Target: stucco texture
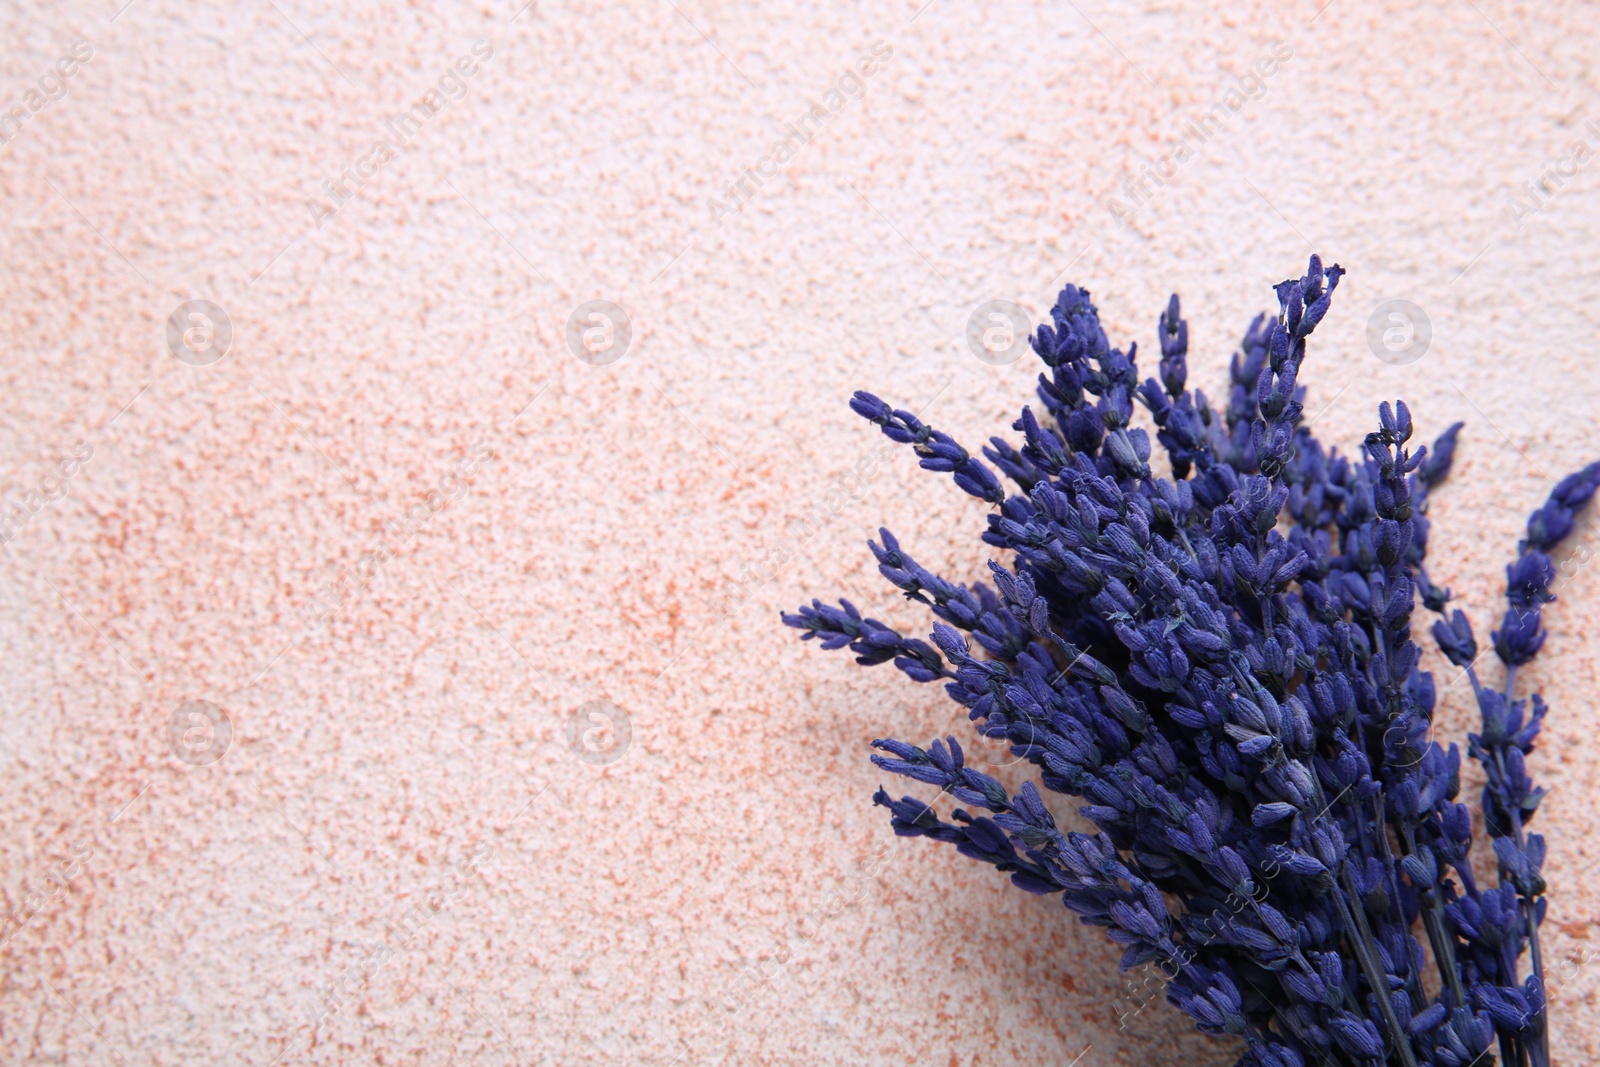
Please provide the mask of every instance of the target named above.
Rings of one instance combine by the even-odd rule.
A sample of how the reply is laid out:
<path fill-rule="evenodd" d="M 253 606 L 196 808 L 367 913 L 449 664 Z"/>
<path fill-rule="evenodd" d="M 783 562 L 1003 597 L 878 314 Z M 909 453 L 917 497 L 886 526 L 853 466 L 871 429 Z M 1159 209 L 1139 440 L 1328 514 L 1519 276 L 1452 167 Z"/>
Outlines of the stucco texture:
<path fill-rule="evenodd" d="M 0 489 L 9 524 L 0 569 L 0 886 L 11 921 L 0 956 L 0 1061 L 71 1064 L 1229 1064 L 1236 1053 L 1157 1004 L 1118 1030 L 1116 950 L 1061 909 L 937 845 L 890 835 L 867 742 L 967 732 L 941 693 L 798 642 L 777 613 L 841 591 L 906 630 L 928 622 L 876 576 L 864 540 L 884 524 L 940 573 L 981 576 L 983 509 L 848 412 L 850 391 L 867 387 L 975 447 L 1030 400 L 1036 361 L 991 365 L 967 344 L 967 318 L 985 300 L 1011 300 L 1041 318 L 1066 280 L 1091 289 L 1116 344 L 1137 341 L 1148 373 L 1158 313 L 1175 290 L 1191 323 L 1191 382 L 1218 396 L 1242 329 L 1314 249 L 1349 269 L 1302 376 L 1318 433 L 1353 448 L 1385 399 L 1406 398 L 1425 437 L 1465 420 L 1455 474 L 1432 498 L 1431 570 L 1487 635 L 1524 517 L 1561 474 L 1600 454 L 1596 174 L 1585 168 L 1600 139 L 1592 6 L 1575 3 L 1039 3 L 553 2 L 355 4 L 68 1 L 0 10 L 0 91 L 14 111 L 0 155 L 5 279 Z M 1538 819 L 1551 844 L 1546 952 L 1573 963 L 1553 994 L 1556 1063 L 1600 1062 L 1600 737 L 1600 567 L 1572 565 L 1546 615 L 1550 642 L 1524 680 L 1554 706 L 1533 772 L 1552 791 Z M 1375 356 L 1367 320 L 1388 299 L 1423 308 L 1432 340 L 1413 362 Z M 1441 690 L 1440 737 L 1461 740 L 1474 713 L 1465 684 L 1431 651 Z M 585 317 L 569 332 L 575 308 L 598 299 L 625 309 L 629 329 Z M 168 319 L 193 299 L 223 309 L 206 320 Z M 1586 518 L 1568 547 L 1586 559 L 1598 527 Z"/>

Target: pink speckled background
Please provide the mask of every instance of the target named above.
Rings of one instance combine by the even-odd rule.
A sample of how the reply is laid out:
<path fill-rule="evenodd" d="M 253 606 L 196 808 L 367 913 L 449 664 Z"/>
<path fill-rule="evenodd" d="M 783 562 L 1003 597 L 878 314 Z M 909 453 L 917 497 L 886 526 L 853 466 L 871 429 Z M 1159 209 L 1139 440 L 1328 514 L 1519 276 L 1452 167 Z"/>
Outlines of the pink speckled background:
<path fill-rule="evenodd" d="M 1192 327 L 1191 381 L 1217 394 L 1234 341 L 1313 246 L 1352 271 L 1314 342 L 1306 380 L 1320 433 L 1353 445 L 1381 399 L 1405 395 L 1426 434 L 1467 421 L 1454 481 L 1434 497 L 1433 569 L 1486 634 L 1522 518 L 1559 474 L 1600 453 L 1596 175 L 1574 161 L 1540 211 L 1518 218 L 1510 204 L 1599 119 L 1592 5 L 1490 2 L 1275 4 L 709 2 L 355 4 L 68 1 L 5 8 L 0 93 L 15 102 L 81 37 L 95 54 L 0 150 L 5 266 L 0 501 L 9 511 L 82 441 L 93 457 L 5 543 L 0 614 L 0 888 L 12 912 L 57 871 L 66 884 L 0 947 L 0 1059 L 13 1064 L 1062 1064 L 1227 1064 L 1232 1054 L 1161 1008 L 1117 1032 L 1113 949 L 1054 905 L 927 842 L 896 842 L 868 798 L 880 777 L 864 758 L 872 736 L 928 737 L 959 724 L 940 694 L 797 643 L 777 611 L 845 589 L 903 627 L 924 625 L 876 580 L 862 539 L 884 522 L 935 570 L 981 573 L 981 508 L 895 451 L 845 495 L 839 487 L 881 440 L 844 407 L 852 388 L 872 388 L 974 445 L 1029 397 L 1033 364 L 984 365 L 963 340 L 968 313 L 992 298 L 1044 312 L 1064 279 L 1092 288 L 1116 340 L 1149 348 L 1166 294 L 1181 291 Z M 1600 1062 L 1600 913 L 1599 568 L 1580 566 L 1546 616 L 1552 637 L 1529 678 L 1555 705 L 1535 774 L 1549 787 L 1550 956 L 1583 960 L 1556 993 L 1554 1046 L 1563 1067 Z M 494 51 L 454 101 L 319 228 L 306 204 L 480 38 Z M 894 55 L 741 211 L 716 223 L 707 205 L 878 40 Z M 1278 42 L 1293 55 L 1124 226 L 1105 203 Z M 477 454 L 471 482 L 313 630 L 318 602 L 398 518 Z M 1366 317 L 1391 297 L 1421 304 L 1435 336 L 1420 362 L 1390 367 L 1367 351 Z M 234 325 L 225 359 L 192 367 L 166 349 L 166 318 L 187 299 L 216 301 Z M 626 307 L 634 334 L 624 359 L 595 367 L 567 350 L 567 316 L 593 298 Z M 198 767 L 173 757 L 168 722 L 191 699 L 222 706 L 234 733 L 221 761 Z M 579 761 L 567 744 L 568 717 L 598 698 L 629 716 L 627 751 L 605 767 Z M 1458 737 L 1472 711 L 1462 685 L 1444 693 L 1440 727 Z M 343 1006 L 313 1026 L 306 1005 L 344 975 Z"/>

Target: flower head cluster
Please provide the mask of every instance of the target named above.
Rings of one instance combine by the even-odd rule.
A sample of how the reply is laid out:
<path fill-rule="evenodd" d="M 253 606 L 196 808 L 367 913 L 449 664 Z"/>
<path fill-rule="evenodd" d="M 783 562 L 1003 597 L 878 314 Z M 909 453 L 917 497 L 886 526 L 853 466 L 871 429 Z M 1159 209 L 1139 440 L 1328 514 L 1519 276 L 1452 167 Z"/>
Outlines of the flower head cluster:
<path fill-rule="evenodd" d="M 1052 895 L 1123 947 L 1123 968 L 1154 962 L 1170 979 L 1166 996 L 1204 1031 L 1243 1038 L 1242 1065 L 1383 1064 L 1461 1066 L 1491 1062 L 1496 1044 L 1506 1063 L 1549 1067 L 1538 925 L 1544 914 L 1543 839 L 1524 831 L 1541 798 L 1525 768 L 1545 707 L 1512 699 L 1515 668 L 1538 652 L 1554 568 L 1549 554 L 1600 483 L 1600 463 L 1564 480 L 1532 519 L 1520 556 L 1508 571 L 1510 607 L 1493 643 L 1509 674 L 1503 693 L 1478 684 L 1473 632 L 1459 610 L 1434 627 L 1441 649 L 1472 677 L 1485 724 L 1468 748 L 1489 774 L 1482 805 L 1500 871 L 1496 886 L 1481 886 L 1471 870 L 1472 818 L 1459 796 L 1460 751 L 1431 739 L 1436 688 L 1410 632 L 1416 601 L 1443 615 L 1450 596 L 1424 573 L 1427 495 L 1449 472 L 1460 424 L 1417 450 L 1406 404 L 1385 405 L 1356 457 L 1323 448 L 1302 420 L 1307 340 L 1327 312 L 1343 271 L 1312 258 L 1306 275 L 1277 285 L 1278 317 L 1256 319 L 1234 358 L 1225 406 L 1186 386 L 1188 330 L 1175 295 L 1159 320 L 1160 377 L 1138 381 L 1135 348 L 1113 349 L 1087 292 L 1068 285 L 1031 343 L 1048 371 L 1039 377 L 1040 412 L 1025 407 L 1014 425 L 1021 447 L 996 436 L 977 458 L 946 434 L 864 392 L 850 406 L 992 508 L 982 540 L 1010 557 L 990 564 L 991 584 L 958 585 L 922 568 L 886 529 L 871 547 L 883 577 L 937 616 L 930 642 L 902 635 L 845 602 L 805 606 L 782 620 L 867 665 L 892 662 L 916 682 L 941 682 L 984 737 L 1002 741 L 1039 773 L 1015 792 L 970 765 L 954 736 L 924 746 L 875 740 L 877 766 L 949 793 L 959 805 L 946 821 L 924 800 L 877 791 L 899 835 L 930 837 L 1006 872 L 1022 890 Z M 1060 829 L 1040 790 L 1080 798 L 1094 834 Z M 1148 432 L 1132 425 L 1135 401 L 1147 408 L 1173 476 L 1156 475 Z"/>

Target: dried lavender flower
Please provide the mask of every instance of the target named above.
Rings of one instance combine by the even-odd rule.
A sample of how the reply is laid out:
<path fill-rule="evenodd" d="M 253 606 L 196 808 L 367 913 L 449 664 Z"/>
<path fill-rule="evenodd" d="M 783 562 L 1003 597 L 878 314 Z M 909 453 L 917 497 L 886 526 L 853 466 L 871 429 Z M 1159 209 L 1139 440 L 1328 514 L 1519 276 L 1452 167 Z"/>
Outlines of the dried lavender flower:
<path fill-rule="evenodd" d="M 1068 285 L 1031 343 L 1048 371 L 1039 377 L 1040 414 L 1025 406 L 1014 426 L 1020 445 L 995 436 L 978 458 L 944 433 L 862 391 L 850 407 L 992 509 L 982 539 L 1011 558 L 990 564 L 992 585 L 953 583 L 920 567 L 886 529 L 871 547 L 885 579 L 936 615 L 930 642 L 904 636 L 852 606 L 813 603 L 781 618 L 827 648 L 849 648 L 863 665 L 892 662 L 916 682 L 941 682 L 984 737 L 1004 741 L 1039 774 L 1014 793 L 968 764 L 954 736 L 920 747 L 893 739 L 874 740 L 876 766 L 950 793 L 959 805 L 945 822 L 926 801 L 876 792 L 898 835 L 931 837 L 1008 874 L 1019 889 L 1052 895 L 1123 948 L 1123 969 L 1155 962 L 1170 979 L 1166 996 L 1205 1032 L 1243 1039 L 1240 1065 L 1381 1064 L 1461 1066 L 1494 1062 L 1549 1067 L 1548 1030 L 1538 930 L 1544 915 L 1544 838 L 1526 831 L 1542 796 L 1525 768 L 1547 708 L 1513 698 L 1517 668 L 1540 651 L 1556 548 L 1600 484 L 1600 462 L 1564 479 L 1536 513 L 1507 576 L 1508 611 L 1491 640 L 1507 671 L 1503 691 L 1481 685 L 1472 626 L 1424 572 L 1427 495 L 1448 476 L 1461 424 L 1413 452 L 1413 417 L 1404 402 L 1379 407 L 1379 425 L 1353 458 L 1322 446 L 1302 421 L 1306 348 L 1345 272 L 1312 256 L 1305 276 L 1279 283 L 1277 319 L 1256 318 L 1233 359 L 1225 408 L 1187 388 L 1188 329 L 1175 295 L 1159 318 L 1160 377 L 1138 382 L 1135 351 L 1112 348 L 1087 291 Z M 1410 631 L 1417 599 L 1441 616 L 1432 629 L 1442 653 L 1470 676 L 1484 722 L 1467 747 L 1488 775 L 1481 801 L 1499 872 L 1496 886 L 1480 886 L 1471 871 L 1472 817 L 1458 797 L 1461 752 L 1431 739 L 1436 687 Z M 1059 829 L 1040 789 L 1079 798 L 1095 834 Z M 1148 433 L 1131 425 L 1135 399 L 1148 410 L 1173 476 L 1154 472 Z"/>

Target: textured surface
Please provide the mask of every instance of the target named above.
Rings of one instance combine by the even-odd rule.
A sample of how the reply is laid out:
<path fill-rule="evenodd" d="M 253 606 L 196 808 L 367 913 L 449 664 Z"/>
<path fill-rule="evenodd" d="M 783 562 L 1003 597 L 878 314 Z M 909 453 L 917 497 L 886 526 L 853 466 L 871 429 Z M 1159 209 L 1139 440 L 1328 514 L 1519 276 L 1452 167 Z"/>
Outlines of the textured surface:
<path fill-rule="evenodd" d="M 978 575 L 980 507 L 893 452 L 843 405 L 865 386 L 975 445 L 1029 397 L 1033 362 L 986 366 L 964 341 L 968 313 L 992 298 L 1044 312 L 1064 279 L 1093 289 L 1117 342 L 1149 347 L 1167 292 L 1184 295 L 1195 385 L 1220 386 L 1232 343 L 1314 246 L 1352 271 L 1313 344 L 1305 380 L 1319 433 L 1353 445 L 1381 399 L 1404 394 L 1428 437 L 1457 417 L 1468 423 L 1452 482 L 1433 497 L 1432 571 L 1487 633 L 1522 519 L 1559 474 L 1600 453 L 1595 179 L 1574 141 L 1600 149 L 1590 9 L 1578 4 L 1294 5 L 960 4 L 639 3 L 627 9 L 503 3 L 320 8 L 294 0 L 208 7 L 140 0 L 6 8 L 0 88 L 30 116 L 0 152 L 5 278 L 0 490 L 20 514 L 3 559 L 0 891 L 27 921 L 0 951 L 0 1059 L 16 1063 L 913 1063 L 1231 1063 L 1162 1007 L 1116 1030 L 1114 951 L 1058 908 L 927 842 L 896 842 L 870 801 L 866 740 L 958 728 L 941 695 L 798 644 L 776 611 L 844 590 L 906 629 L 924 622 L 881 587 L 861 539 L 884 522 L 933 570 Z M 1577 566 L 1546 618 L 1552 638 L 1531 674 L 1555 705 L 1535 774 L 1549 787 L 1550 955 L 1578 960 L 1555 994 L 1557 1062 L 1600 1059 L 1600 749 L 1592 694 L 1600 680 L 1600 568 Z M 709 206 L 880 40 L 893 56 L 734 213 Z M 1367 315 L 1388 298 L 1422 305 L 1434 337 L 1421 361 L 1391 367 L 1367 349 Z M 234 331 L 225 359 L 201 367 L 172 358 L 165 323 L 190 298 L 222 305 Z M 597 367 L 568 351 L 567 316 L 594 298 L 626 307 L 633 333 L 624 359 Z M 391 160 L 371 148 L 386 123 L 436 86 L 478 39 L 493 52 Z M 628 744 L 605 766 L 576 758 L 566 731 L 579 707 L 605 697 L 628 716 Z M 233 738 L 218 762 L 175 759 L 169 721 L 191 699 L 224 708 Z M 35 114 L 24 96 L 81 37 L 94 53 Z M 1460 737 L 1471 706 L 1436 655 L 1444 734 Z M 372 174 L 338 211 L 323 186 L 352 165 Z M 1125 188 L 1187 137 L 1193 149 L 1138 195 Z M 1533 211 L 1524 185 L 1565 160 L 1560 186 Z M 1227 120 L 1203 143 L 1184 125 L 1221 101 Z M 1240 80 L 1279 41 L 1293 53 L 1270 77 Z M 1591 517 L 1573 538 L 1585 559 L 1598 537 Z"/>

